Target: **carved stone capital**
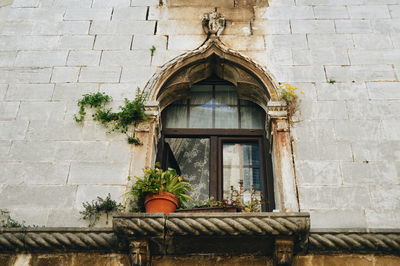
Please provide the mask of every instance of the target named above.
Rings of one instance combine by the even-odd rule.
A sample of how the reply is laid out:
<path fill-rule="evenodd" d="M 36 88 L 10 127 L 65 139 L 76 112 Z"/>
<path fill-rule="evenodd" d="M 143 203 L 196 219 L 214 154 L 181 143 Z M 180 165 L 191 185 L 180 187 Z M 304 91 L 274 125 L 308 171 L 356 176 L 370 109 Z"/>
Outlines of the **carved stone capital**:
<path fill-rule="evenodd" d="M 129 254 L 130 262 L 132 266 L 143 266 L 150 265 L 150 256 L 149 245 L 148 241 L 142 240 L 134 240 L 129 243 Z"/>
<path fill-rule="evenodd" d="M 268 105 L 268 116 L 269 120 L 278 119 L 283 119 L 287 120 L 287 104 L 283 101 L 269 101 L 267 107 Z"/>
<path fill-rule="evenodd" d="M 156 119 L 158 117 L 159 113 L 159 102 L 157 101 L 149 101 L 145 103 L 145 110 L 146 114 L 147 114 L 152 118 Z"/>
<path fill-rule="evenodd" d="M 293 256 L 294 242 L 293 238 L 286 237 L 288 238 L 277 238 L 275 239 L 274 260 L 275 265 L 291 265 L 292 263 Z"/>

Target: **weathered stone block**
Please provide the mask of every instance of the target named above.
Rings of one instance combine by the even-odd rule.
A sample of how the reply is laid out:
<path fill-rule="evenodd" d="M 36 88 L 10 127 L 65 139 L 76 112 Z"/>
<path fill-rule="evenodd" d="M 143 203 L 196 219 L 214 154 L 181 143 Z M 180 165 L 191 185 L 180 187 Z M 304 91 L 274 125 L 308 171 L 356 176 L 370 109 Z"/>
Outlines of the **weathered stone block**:
<path fill-rule="evenodd" d="M 195 49 L 201 45 L 204 41 L 204 37 L 203 36 L 193 35 L 194 36 L 188 35 L 173 35 L 169 37 L 168 42 L 168 49 L 173 50 L 191 50 Z"/>
<path fill-rule="evenodd" d="M 35 142 L 27 141 L 13 141 L 10 151 L 10 158 L 15 160 L 32 161 L 40 162 L 43 161 L 54 161 L 54 157 L 55 153 L 56 143 L 49 141 L 33 141 Z"/>
<path fill-rule="evenodd" d="M 362 65 L 358 66 L 327 66 L 325 67 L 328 80 L 343 81 L 392 81 L 396 80 L 395 74 L 393 68 L 389 65 L 369 65 L 367 66 Z"/>
<path fill-rule="evenodd" d="M 382 122 L 385 138 L 388 140 L 400 140 L 400 121 L 398 120 L 383 120 Z"/>
<path fill-rule="evenodd" d="M 378 210 L 391 210 L 398 209 L 400 206 L 400 185 L 395 185 L 391 184 L 393 185 L 376 185 L 370 186 L 370 190 L 372 202 L 373 209 Z"/>
<path fill-rule="evenodd" d="M 203 35 L 205 38 L 205 34 L 202 27 L 201 23 L 198 23 L 198 21 L 188 21 L 172 20 L 164 21 L 166 20 L 162 20 L 158 22 L 157 31 L 156 30 L 157 35 Z"/>
<path fill-rule="evenodd" d="M 293 20 L 300 19 L 314 19 L 314 15 L 312 7 L 303 6 L 279 7 L 269 6 L 266 10 L 258 9 L 258 11 L 264 12 L 266 13 L 260 14 L 256 14 L 256 17 L 260 17 L 264 19 L 277 20 L 284 20 L 289 19 Z"/>
<path fill-rule="evenodd" d="M 279 82 L 314 82 L 318 81 L 322 82 L 325 81 L 325 74 L 324 70 L 322 66 L 295 66 L 291 67 L 289 66 L 285 67 L 279 66 L 280 67 L 275 66 L 271 71 L 277 78 Z"/>
<path fill-rule="evenodd" d="M 224 31 L 224 35 L 229 35 L 244 36 L 248 36 L 252 34 L 252 30 L 250 21 L 242 22 L 233 22 L 227 21 L 226 24 L 226 28 Z"/>
<path fill-rule="evenodd" d="M 400 218 L 400 214 L 397 210 L 389 209 L 381 209 L 377 210 L 373 209 L 366 209 L 365 211 L 366 215 L 367 227 L 370 228 L 397 228 Z"/>
<path fill-rule="evenodd" d="M 29 128 L 27 132 L 27 139 L 32 141 L 41 140 L 58 140 L 62 141 L 71 140 L 80 140 L 81 136 L 82 126 L 77 123 L 71 119 L 66 120 L 56 121 L 30 121 Z M 51 130 L 48 129 L 51 128 Z"/>
<path fill-rule="evenodd" d="M 6 100 L 17 101 L 15 100 L 32 101 L 50 101 L 54 90 L 54 84 L 13 84 L 10 85 L 5 98 Z"/>
<path fill-rule="evenodd" d="M 132 42 L 133 36 L 129 35 L 116 36 L 112 35 L 97 35 L 94 47 L 95 50 L 129 50 L 131 46 Z"/>
<path fill-rule="evenodd" d="M 134 37 L 133 35 L 133 40 L 132 47 L 134 50 L 139 49 L 145 50 L 149 51 L 149 49 L 153 46 L 157 47 L 156 48 L 155 55 L 157 55 L 160 49 L 161 50 L 165 50 L 167 47 L 167 36 L 161 36 L 155 35 L 157 36 L 143 35 L 135 35 Z"/>
<path fill-rule="evenodd" d="M 375 49 L 390 48 L 394 47 L 393 46 L 390 36 L 386 34 L 379 34 L 373 33 L 375 34 L 353 34 L 354 44 L 356 48 Z"/>
<path fill-rule="evenodd" d="M 144 66 L 144 67 L 129 68 L 125 67 L 122 72 L 121 78 L 121 82 L 128 82 L 137 84 L 137 86 L 144 85 L 143 83 L 144 83 L 153 75 L 155 71 L 155 67 L 148 67 Z"/>
<path fill-rule="evenodd" d="M 69 49 L 74 50 L 81 50 L 79 49 L 86 50 L 91 49 L 93 46 L 94 40 L 94 36 L 80 35 L 76 35 L 68 36 L 70 35 L 65 35 L 60 38 L 59 48 Z"/>
<path fill-rule="evenodd" d="M 129 7 L 131 1 L 129 0 L 94 0 L 92 6 L 95 7 Z"/>
<path fill-rule="evenodd" d="M 68 56 L 67 63 L 68 66 L 98 66 L 100 63 L 101 51 L 70 51 Z"/>
<path fill-rule="evenodd" d="M 0 140 L 20 140 L 24 139 L 28 124 L 28 121 L 17 121 L 13 120 L 15 121 L 0 121 Z"/>
<path fill-rule="evenodd" d="M 93 0 L 71 0 L 67 1 L 63 0 L 54 0 L 53 2 L 52 0 L 52 5 L 56 7 L 68 7 L 81 8 L 79 7 L 86 8 L 90 8 L 92 5 Z M 42 0 L 41 2 L 43 2 Z"/>
<path fill-rule="evenodd" d="M 22 185 L 10 185 L 5 187 L 2 191 L 2 196 L 0 199 L 0 206 L 7 206 L 11 208 L 15 207 L 18 208 L 36 208 L 40 209 L 54 207 L 67 207 L 72 206 L 76 195 L 77 186 L 67 186 L 45 185 L 32 186 Z M 33 210 L 35 213 L 37 216 L 37 210 Z"/>
<path fill-rule="evenodd" d="M 79 67 L 54 67 L 51 79 L 51 82 L 56 83 L 75 82 L 77 82 L 80 69 Z"/>
<path fill-rule="evenodd" d="M 395 164 L 391 162 L 370 162 L 366 160 L 362 162 L 342 162 L 341 166 L 344 184 L 350 184 L 354 185 L 359 184 L 393 184 L 400 183 L 395 177 L 397 176 Z"/>
<path fill-rule="evenodd" d="M 308 50 L 302 50 L 292 49 L 294 65 L 346 65 L 350 63 L 348 56 L 347 49 L 327 48 L 315 48 Z"/>
<path fill-rule="evenodd" d="M 87 223 L 83 220 L 82 220 L 78 210 L 74 208 L 59 208 L 55 209 L 50 209 L 48 215 L 48 219 L 46 223 L 46 226 L 51 227 L 83 227 L 87 226 Z"/>
<path fill-rule="evenodd" d="M 307 34 L 307 36 L 308 44 L 311 49 L 314 48 L 327 48 L 331 47 L 338 48 L 352 48 L 354 47 L 352 35 L 350 34 Z"/>
<path fill-rule="evenodd" d="M 356 83 L 348 82 L 344 83 L 338 82 L 332 83 L 319 83 L 316 88 L 317 88 L 318 101 L 341 100 L 349 100 L 366 99 L 368 98 L 368 94 L 365 83 Z"/>
<path fill-rule="evenodd" d="M 349 18 L 349 15 L 346 7 L 344 6 L 317 6 L 315 7 L 314 8 L 315 18 L 318 19 L 344 19 Z"/>
<path fill-rule="evenodd" d="M 335 20 L 335 28 L 337 33 L 354 33 L 358 34 L 363 33 L 368 33 L 372 32 L 372 29 L 369 21 L 365 20 L 356 20 L 352 19 L 354 20 Z"/>
<path fill-rule="evenodd" d="M 16 7 L 33 8 L 38 7 L 40 0 L 14 0 L 12 3 L 12 7 Z"/>
<path fill-rule="evenodd" d="M 0 183 L 10 185 L 15 185 L 23 183 L 25 180 L 23 167 L 22 169 L 23 164 L 19 162 L 0 162 Z M 7 152 L 8 154 L 8 149 Z"/>
<path fill-rule="evenodd" d="M 16 118 L 20 103 L 18 102 L 0 102 L 0 120 L 12 120 Z"/>
<path fill-rule="evenodd" d="M 64 118 L 65 108 L 65 103 L 61 102 L 21 102 L 20 109 L 18 114 L 18 118 L 24 120 L 61 120 Z"/>
<path fill-rule="evenodd" d="M 7 159 L 9 155 L 9 153 L 11 146 L 11 140 L 7 140 L 9 141 L 0 141 L 0 159 L 3 160 Z"/>
<path fill-rule="evenodd" d="M 314 210 L 310 211 L 311 219 L 310 217 L 311 224 L 311 228 L 316 229 L 348 228 L 365 228 L 367 224 L 364 210 L 354 209 L 335 209 L 333 210 Z"/>
<path fill-rule="evenodd" d="M 377 50 L 349 50 L 349 56 L 352 63 L 353 64 L 357 65 L 380 64 L 395 64 L 399 62 L 400 62 L 400 50 L 394 49 L 388 50 L 384 50 L 381 49 Z"/>
<path fill-rule="evenodd" d="M 131 21 L 146 20 L 147 11 L 148 7 L 130 7 L 128 8 L 115 8 L 112 16 L 112 20 L 124 20 Z"/>
<path fill-rule="evenodd" d="M 27 21 L 25 20 L 40 21 L 53 22 L 62 21 L 64 12 L 64 9 L 60 8 L 48 8 L 42 7 L 40 8 L 14 8 L 10 9 L 8 17 L 9 22 L 10 21 Z"/>
<path fill-rule="evenodd" d="M 382 131 L 380 121 L 376 120 L 362 121 L 364 120 L 341 120 L 335 122 L 336 139 L 342 141 L 348 141 L 369 140 L 376 141 L 382 138 Z"/>
<path fill-rule="evenodd" d="M 81 98 L 83 94 L 92 93 L 98 91 L 99 84 L 95 83 L 60 83 L 55 85 L 55 87 L 53 95 L 53 100 L 72 101 L 73 101 L 74 109 L 75 113 L 78 109 L 77 103 L 76 105 L 77 100 Z M 67 120 L 70 117 L 66 117 Z M 72 119 L 72 115 L 70 118 Z"/>
<path fill-rule="evenodd" d="M 69 184 L 116 184 L 125 185 L 127 181 L 127 177 L 129 174 L 129 164 L 123 163 L 85 162 L 72 162 L 69 176 L 68 181 Z"/>
<path fill-rule="evenodd" d="M 265 42 L 263 36 L 243 36 L 227 35 L 223 35 L 222 37 L 221 35 L 221 40 L 227 45 L 232 48 L 238 50 L 264 50 L 265 48 Z"/>
<path fill-rule="evenodd" d="M 17 52 L 15 51 L 7 51 L 5 52 L 0 52 L 0 67 L 13 67 L 16 58 Z"/>
<path fill-rule="evenodd" d="M 296 160 L 296 175 L 299 181 L 299 186 L 304 186 L 311 185 L 309 186 L 328 185 L 341 185 L 341 176 L 339 162 L 314 161 L 310 161 Z"/>
<path fill-rule="evenodd" d="M 65 13 L 64 18 L 64 20 L 68 21 L 69 20 L 75 20 L 79 21 L 86 20 L 109 20 L 111 19 L 112 9 L 110 8 L 68 8 Z"/>
<path fill-rule="evenodd" d="M 308 139 L 312 139 L 318 141 L 322 140 L 327 141 L 334 139 L 335 135 L 334 128 L 334 121 L 330 120 L 313 120 L 309 121 L 302 121 L 301 123 L 297 123 L 293 128 L 293 136 L 296 140 L 303 141 Z"/>
<path fill-rule="evenodd" d="M 64 21 L 58 25 L 59 29 L 58 28 L 58 33 L 61 35 L 87 35 L 89 31 L 90 23 L 90 21 Z"/>
<path fill-rule="evenodd" d="M 55 159 L 63 161 L 71 161 L 94 162 L 101 162 L 105 161 L 107 148 L 108 144 L 104 141 L 61 141 L 57 142 L 53 142 L 53 145 L 57 146 L 56 148 Z"/>
<path fill-rule="evenodd" d="M 389 10 L 388 9 L 387 5 L 369 5 L 371 6 L 365 5 L 361 5 L 357 6 L 349 6 L 348 9 L 349 14 L 352 19 L 367 19 L 386 18 L 390 18 Z"/>
<path fill-rule="evenodd" d="M 119 82 L 120 79 L 121 69 L 120 67 L 83 67 L 80 74 L 79 78 L 79 82 Z"/>
<path fill-rule="evenodd" d="M 101 59 L 101 66 L 124 66 L 128 67 L 136 65 L 137 66 L 146 66 L 150 65 L 151 56 L 151 52 L 148 50 L 144 50 L 142 51 L 103 51 Z"/>
<path fill-rule="evenodd" d="M 259 21 L 261 20 L 256 20 L 256 21 L 252 23 L 252 31 L 254 35 L 261 35 L 280 34 L 290 34 L 290 29 L 289 20 L 265 20 Z"/>
<path fill-rule="evenodd" d="M 348 187 L 315 186 L 311 187 L 299 187 L 299 194 L 301 210 L 304 211 L 310 209 L 360 209 L 369 208 L 371 205 L 371 200 L 369 196 L 369 191 L 367 187 L 358 187 L 360 186 Z"/>
<path fill-rule="evenodd" d="M 283 47 L 288 48 L 308 48 L 307 43 L 307 39 L 305 34 L 282 34 L 277 35 L 273 35 L 267 36 L 266 37 L 267 48 L 270 49 L 274 48 L 279 49 Z"/>
<path fill-rule="evenodd" d="M 131 6 L 158 6 L 159 4 L 159 0 L 131 0 Z"/>
<path fill-rule="evenodd" d="M 293 20 L 292 19 L 291 24 L 292 33 L 296 34 L 297 33 L 334 33 L 335 29 L 333 20 Z"/>
<path fill-rule="evenodd" d="M 346 111 L 346 102 L 344 101 L 325 101 L 321 102 L 317 102 L 313 103 L 312 108 L 312 119 L 328 119 L 343 120 L 348 118 L 348 115 Z"/>
<path fill-rule="evenodd" d="M 65 65 L 68 52 L 64 51 L 20 51 L 17 55 L 15 62 L 15 66 L 22 67 L 45 67 L 60 66 Z"/>
<path fill-rule="evenodd" d="M 93 22 L 90 28 L 90 34 L 120 34 L 124 35 L 135 34 L 144 34 L 153 35 L 155 30 L 155 21 L 93 21 Z"/>
<path fill-rule="evenodd" d="M 295 150 L 296 159 L 301 160 L 335 160 L 352 161 L 352 155 L 351 146 L 349 142 L 308 142 L 303 142 L 297 141 L 294 146 Z"/>
<path fill-rule="evenodd" d="M 400 82 L 367 82 L 368 93 L 370 98 L 373 99 L 377 99 L 381 100 L 385 99 L 389 100 L 390 99 L 400 99 Z"/>
<path fill-rule="evenodd" d="M 21 166 L 24 178 L 24 182 L 27 184 L 38 185 L 65 185 L 67 180 L 70 164 L 68 163 L 61 163 L 39 162 L 26 162 Z"/>

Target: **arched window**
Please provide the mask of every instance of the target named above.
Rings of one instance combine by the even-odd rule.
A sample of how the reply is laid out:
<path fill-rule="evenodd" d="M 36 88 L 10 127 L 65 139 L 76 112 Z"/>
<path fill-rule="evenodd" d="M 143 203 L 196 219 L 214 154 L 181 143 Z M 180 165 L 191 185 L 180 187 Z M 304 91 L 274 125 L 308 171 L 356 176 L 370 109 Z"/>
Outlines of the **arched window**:
<path fill-rule="evenodd" d="M 267 203 L 263 208 L 264 212 L 274 209 L 272 171 L 265 129 L 265 112 L 262 108 L 238 95 L 237 89 L 233 84 L 215 77 L 207 79 L 192 86 L 182 95 L 162 111 L 162 133 L 157 160 L 161 162 L 163 168 L 173 167 L 182 175 L 189 179 L 194 188 L 191 196 L 196 200 L 205 200 L 212 196 L 218 200 L 228 198 L 231 188 L 239 189 L 240 183 L 245 191 L 243 199 L 248 200 L 253 189 L 256 196 L 262 198 Z"/>

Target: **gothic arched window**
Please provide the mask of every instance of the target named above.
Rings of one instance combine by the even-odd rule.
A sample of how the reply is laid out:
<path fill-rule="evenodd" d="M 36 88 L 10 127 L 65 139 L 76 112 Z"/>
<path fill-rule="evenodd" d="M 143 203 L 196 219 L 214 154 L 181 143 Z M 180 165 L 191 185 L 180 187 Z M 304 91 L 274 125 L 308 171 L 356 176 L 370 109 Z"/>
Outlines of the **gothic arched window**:
<path fill-rule="evenodd" d="M 231 187 L 238 189 L 241 183 L 245 191 L 244 200 L 248 199 L 252 190 L 256 192 L 257 197 L 262 197 L 267 203 L 263 210 L 272 210 L 274 206 L 272 172 L 269 151 L 269 146 L 265 130 L 265 111 L 256 104 L 239 96 L 234 85 L 226 81 L 216 78 L 210 78 L 192 86 L 185 94 L 164 109 L 162 113 L 162 135 L 159 148 L 158 160 L 164 169 L 170 167 L 177 169 L 178 173 L 186 177 L 195 188 L 191 195 L 196 200 L 205 200 L 212 196 L 218 200 L 229 197 Z"/>

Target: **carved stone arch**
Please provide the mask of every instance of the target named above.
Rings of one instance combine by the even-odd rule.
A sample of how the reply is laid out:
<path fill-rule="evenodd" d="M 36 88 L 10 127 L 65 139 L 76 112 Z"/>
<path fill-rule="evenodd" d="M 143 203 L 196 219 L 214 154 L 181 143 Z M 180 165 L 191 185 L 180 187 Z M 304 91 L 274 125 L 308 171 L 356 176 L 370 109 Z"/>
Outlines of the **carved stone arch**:
<path fill-rule="evenodd" d="M 259 105 L 266 111 L 267 119 L 266 129 L 270 139 L 274 177 L 274 191 L 276 208 L 281 211 L 299 211 L 299 207 L 290 133 L 285 103 L 279 101 L 277 85 L 266 69 L 249 58 L 226 46 L 217 38 L 209 38 L 204 44 L 194 50 L 181 55 L 163 65 L 150 79 L 143 90 L 148 96 L 148 103 L 147 110 L 152 112 L 154 120 L 148 131 L 147 140 L 146 165 L 152 165 L 155 161 L 156 148 L 160 131 L 160 111 L 177 99 L 186 97 L 192 85 L 213 75 L 230 82 L 236 86 L 239 97 L 249 100 Z M 137 149 L 138 157 L 142 156 L 143 151 Z"/>
<path fill-rule="evenodd" d="M 209 38 L 201 47 L 177 57 L 165 64 L 154 74 L 145 86 L 144 90 L 149 96 L 149 101 L 158 101 L 160 109 L 162 109 L 171 102 L 170 98 L 184 94 L 186 89 L 196 82 L 203 80 L 210 76 L 211 74 L 215 74 L 221 78 L 235 84 L 238 88 L 238 94 L 257 103 L 266 110 L 268 101 L 277 101 L 277 88 L 271 76 L 266 69 L 249 58 L 236 51 L 229 48 L 218 39 Z"/>

